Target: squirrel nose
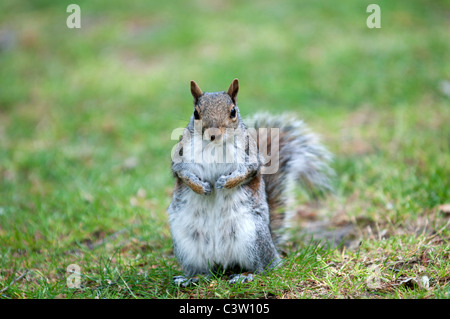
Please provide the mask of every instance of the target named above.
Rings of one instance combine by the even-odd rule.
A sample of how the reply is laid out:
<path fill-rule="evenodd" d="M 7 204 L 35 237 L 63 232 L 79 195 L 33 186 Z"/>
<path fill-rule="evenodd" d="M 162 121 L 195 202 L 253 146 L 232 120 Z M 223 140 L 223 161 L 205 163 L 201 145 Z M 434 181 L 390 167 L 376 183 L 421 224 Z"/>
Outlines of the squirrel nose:
<path fill-rule="evenodd" d="M 216 139 L 220 140 L 220 139 L 222 135 L 220 134 L 216 134 L 214 135 L 210 135 L 210 140 L 213 141 Z"/>
<path fill-rule="evenodd" d="M 212 127 L 210 128 L 205 129 L 204 134 L 205 134 L 205 138 L 210 139 L 208 140 L 213 141 L 220 140 L 222 137 L 222 133 L 219 128 Z"/>

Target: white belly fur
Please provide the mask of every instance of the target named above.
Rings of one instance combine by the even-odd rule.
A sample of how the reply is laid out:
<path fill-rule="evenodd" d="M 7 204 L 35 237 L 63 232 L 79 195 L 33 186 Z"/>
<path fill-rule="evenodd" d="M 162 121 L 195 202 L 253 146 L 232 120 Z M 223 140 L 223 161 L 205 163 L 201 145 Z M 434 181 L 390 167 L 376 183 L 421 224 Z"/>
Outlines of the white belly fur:
<path fill-rule="evenodd" d="M 247 194 L 236 189 L 230 189 L 214 190 L 210 196 L 199 195 L 187 188 L 181 200 L 186 200 L 186 204 L 175 214 L 171 216 L 171 226 L 173 239 L 176 243 L 183 264 L 187 264 L 200 269 L 207 269 L 215 264 L 220 265 L 225 268 L 236 265 L 245 268 L 250 268 L 250 245 L 256 238 L 254 221 L 250 217 L 249 205 L 242 205 L 243 202 L 248 201 Z"/>

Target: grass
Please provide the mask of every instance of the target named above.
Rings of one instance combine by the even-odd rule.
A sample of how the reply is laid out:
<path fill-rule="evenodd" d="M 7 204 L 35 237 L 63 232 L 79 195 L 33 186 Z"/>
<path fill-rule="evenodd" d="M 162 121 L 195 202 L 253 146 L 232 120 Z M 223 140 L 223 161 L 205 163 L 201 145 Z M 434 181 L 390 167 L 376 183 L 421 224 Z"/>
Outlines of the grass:
<path fill-rule="evenodd" d="M 66 28 L 66 7 L 74 1 L 1 1 L 0 10 L 0 298 L 450 298 L 449 241 L 449 211 L 441 206 L 450 202 L 450 128 L 449 93 L 444 88 L 450 79 L 449 1 L 378 1 L 382 11 L 382 29 L 367 29 L 365 8 L 372 1 L 350 1 L 337 5 L 325 0 L 302 4 L 296 1 L 246 3 L 237 1 L 163 2 L 159 1 L 97 2 L 78 0 L 82 13 L 82 29 Z M 325 199 L 319 208 L 299 202 L 298 224 L 305 239 L 286 244 L 283 267 L 247 284 L 229 285 L 223 276 L 190 288 L 177 288 L 170 284 L 170 278 L 182 272 L 173 254 L 166 212 L 173 184 L 170 169 L 171 131 L 185 126 L 192 110 L 188 82 L 193 78 L 206 91 L 225 90 L 234 77 L 240 78 L 239 104 L 244 117 L 259 111 L 294 112 L 323 137 L 324 142 L 335 155 L 336 196 Z M 69 288 L 67 267 L 73 263 L 81 267 L 81 288 Z M 344 245 L 322 245 L 316 240 L 341 232 Z M 320 222 L 319 230 L 311 242 L 306 230 Z"/>

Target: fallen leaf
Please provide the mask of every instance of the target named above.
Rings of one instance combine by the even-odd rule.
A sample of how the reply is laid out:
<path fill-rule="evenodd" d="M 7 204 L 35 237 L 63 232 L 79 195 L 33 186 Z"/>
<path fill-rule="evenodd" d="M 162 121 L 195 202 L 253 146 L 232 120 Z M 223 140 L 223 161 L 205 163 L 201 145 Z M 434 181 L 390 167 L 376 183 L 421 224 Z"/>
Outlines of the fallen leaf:
<path fill-rule="evenodd" d="M 131 170 L 137 167 L 139 163 L 138 159 L 135 157 L 130 157 L 126 159 L 125 159 L 122 165 L 123 169 L 126 170 Z"/>
<path fill-rule="evenodd" d="M 446 80 L 444 80 L 439 83 L 440 88 L 441 92 L 445 95 L 450 97 L 450 81 Z"/>
<path fill-rule="evenodd" d="M 397 285 L 399 286 L 403 286 L 412 289 L 419 288 L 428 289 L 429 287 L 429 278 L 426 276 L 422 276 L 418 278 L 416 277 L 409 277 L 400 281 Z"/>
<path fill-rule="evenodd" d="M 84 201 L 89 202 L 87 203 L 92 203 L 94 200 L 94 198 L 92 194 L 85 192 L 84 191 L 81 195 Z"/>
<path fill-rule="evenodd" d="M 420 277 L 418 282 L 420 287 L 427 289 L 429 288 L 429 278 L 427 276 L 424 276 Z"/>
<path fill-rule="evenodd" d="M 447 215 L 450 215 L 450 204 L 441 204 L 443 205 L 439 205 L 438 208 L 441 212 Z"/>
<path fill-rule="evenodd" d="M 146 193 L 145 189 L 141 188 L 140 187 L 137 193 L 137 196 L 140 198 L 144 198 L 146 197 Z"/>

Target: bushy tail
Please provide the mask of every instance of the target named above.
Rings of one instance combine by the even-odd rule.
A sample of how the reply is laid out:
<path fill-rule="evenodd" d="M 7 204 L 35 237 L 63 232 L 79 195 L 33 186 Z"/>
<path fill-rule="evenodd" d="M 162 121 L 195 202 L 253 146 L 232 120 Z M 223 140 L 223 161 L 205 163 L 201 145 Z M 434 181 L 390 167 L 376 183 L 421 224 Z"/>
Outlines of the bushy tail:
<path fill-rule="evenodd" d="M 304 122 L 288 114 L 278 115 L 260 113 L 246 121 L 247 126 L 257 129 L 258 147 L 267 147 L 270 151 L 274 137 L 278 138 L 279 146 L 278 160 L 279 162 L 278 171 L 272 174 L 267 174 L 263 176 L 266 186 L 266 192 L 271 218 L 271 229 L 275 231 L 289 225 L 289 221 L 292 216 L 293 194 L 293 188 L 297 182 L 313 197 L 332 190 L 330 183 L 330 178 L 334 173 L 329 164 L 332 159 L 332 154 L 321 144 L 317 135 L 311 132 Z M 278 134 L 266 134 L 259 136 L 259 128 L 277 128 Z"/>

